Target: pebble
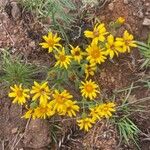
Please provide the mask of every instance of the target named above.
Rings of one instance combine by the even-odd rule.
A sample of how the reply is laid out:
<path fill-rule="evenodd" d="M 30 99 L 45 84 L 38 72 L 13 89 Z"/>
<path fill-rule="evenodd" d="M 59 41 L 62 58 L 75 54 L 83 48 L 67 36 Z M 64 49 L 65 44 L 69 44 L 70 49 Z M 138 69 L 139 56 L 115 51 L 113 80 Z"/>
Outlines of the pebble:
<path fill-rule="evenodd" d="M 35 42 L 33 41 L 29 43 L 29 46 L 33 48 L 36 46 Z"/>
<path fill-rule="evenodd" d="M 145 6 L 149 6 L 150 4 L 150 3 L 146 3 Z"/>
<path fill-rule="evenodd" d="M 138 15 L 138 17 L 142 19 L 143 17 L 144 19 L 144 15 L 142 11 L 140 11 Z"/>
<path fill-rule="evenodd" d="M 123 0 L 124 4 L 129 4 L 129 0 L 124 0 L 124 2 Z"/>
<path fill-rule="evenodd" d="M 149 12 L 146 12 L 145 15 L 148 16 L 149 16 Z"/>
<path fill-rule="evenodd" d="M 150 26 L 150 19 L 146 18 L 144 18 L 142 25 L 145 26 Z"/>
<path fill-rule="evenodd" d="M 13 134 L 17 133 L 18 129 L 17 126 L 15 129 L 14 127 L 11 131 L 12 135 Z"/>
<path fill-rule="evenodd" d="M 109 10 L 112 11 L 114 10 L 114 3 L 113 2 L 109 4 L 108 7 Z"/>

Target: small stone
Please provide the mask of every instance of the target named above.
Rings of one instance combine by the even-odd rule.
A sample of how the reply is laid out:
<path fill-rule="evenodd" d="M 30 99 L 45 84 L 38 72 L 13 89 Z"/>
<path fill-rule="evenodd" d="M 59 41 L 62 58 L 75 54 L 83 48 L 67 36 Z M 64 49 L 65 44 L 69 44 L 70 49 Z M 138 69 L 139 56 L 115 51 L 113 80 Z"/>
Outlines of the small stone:
<path fill-rule="evenodd" d="M 29 43 L 29 46 L 33 48 L 35 47 L 35 42 L 33 41 Z"/>
<path fill-rule="evenodd" d="M 149 14 L 149 12 L 146 12 L 145 15 L 148 16 Z"/>
<path fill-rule="evenodd" d="M 17 126 L 15 129 L 14 127 L 11 131 L 12 135 L 13 134 L 17 133 L 18 129 Z"/>
<path fill-rule="evenodd" d="M 146 3 L 145 6 L 149 6 L 150 4 L 150 3 Z"/>
<path fill-rule="evenodd" d="M 129 0 L 124 0 L 124 2 L 123 0 L 124 4 L 129 4 Z"/>
<path fill-rule="evenodd" d="M 109 10 L 113 11 L 114 7 L 114 3 L 113 2 L 109 4 L 108 7 Z"/>
<path fill-rule="evenodd" d="M 138 17 L 142 19 L 143 17 L 144 19 L 144 15 L 142 11 L 140 11 L 138 15 Z"/>
<path fill-rule="evenodd" d="M 114 82 L 115 82 L 115 78 L 113 77 L 111 77 L 111 81 Z"/>
<path fill-rule="evenodd" d="M 144 26 L 150 26 L 150 19 L 146 18 L 144 18 L 144 20 L 142 24 Z"/>

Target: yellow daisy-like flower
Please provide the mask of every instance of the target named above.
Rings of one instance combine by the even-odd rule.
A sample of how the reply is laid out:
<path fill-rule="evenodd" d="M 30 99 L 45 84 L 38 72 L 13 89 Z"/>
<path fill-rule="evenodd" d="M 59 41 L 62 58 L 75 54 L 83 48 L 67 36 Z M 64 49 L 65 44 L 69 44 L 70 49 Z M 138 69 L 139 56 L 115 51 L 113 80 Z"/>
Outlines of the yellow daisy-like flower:
<path fill-rule="evenodd" d="M 124 25 L 125 19 L 126 18 L 120 17 L 119 17 L 116 21 L 116 23 L 118 23 L 122 25 L 123 23 Z"/>
<path fill-rule="evenodd" d="M 76 112 L 79 112 L 79 108 L 80 109 L 78 105 L 76 105 L 77 101 L 73 101 L 70 100 L 66 101 L 65 105 L 64 109 L 65 108 L 61 114 L 62 115 L 66 115 L 70 117 L 76 116 Z"/>
<path fill-rule="evenodd" d="M 55 34 L 54 34 L 51 32 L 49 32 L 47 37 L 46 35 L 42 37 L 44 38 L 43 39 L 46 41 L 39 44 L 40 45 L 43 47 L 41 48 L 45 48 L 49 50 L 48 51 L 50 54 L 53 50 L 54 49 L 58 50 L 57 46 L 58 47 L 62 47 L 60 43 L 59 45 L 59 41 L 62 39 L 59 37 L 57 37 L 57 33 Z"/>
<path fill-rule="evenodd" d="M 68 100 L 70 100 L 74 97 L 72 95 L 65 90 L 62 92 L 57 91 L 59 90 L 55 90 L 53 96 L 54 99 L 50 102 L 53 107 L 53 109 L 59 113 L 59 114 L 64 113 L 64 110 L 66 110 L 66 106 L 68 102 Z"/>
<path fill-rule="evenodd" d="M 32 86 L 32 89 L 30 93 L 35 95 L 32 97 L 33 102 L 34 101 L 39 99 L 40 101 L 40 105 L 46 106 L 48 101 L 50 98 L 51 92 L 48 86 L 48 82 L 45 82 L 40 84 L 35 81 L 34 82 L 34 86 Z"/>
<path fill-rule="evenodd" d="M 29 119 L 30 118 L 35 119 L 36 117 L 35 113 L 34 112 L 35 109 L 30 109 L 32 108 L 28 109 L 28 110 L 22 117 L 22 118 Z"/>
<path fill-rule="evenodd" d="M 39 118 L 47 119 L 45 118 L 50 117 L 54 115 L 55 113 L 55 111 L 54 111 L 52 106 L 51 103 L 49 103 L 45 106 L 41 106 L 41 105 L 35 109 L 35 113 L 34 111 L 36 117 Z"/>
<path fill-rule="evenodd" d="M 123 44 L 123 42 L 117 40 L 116 42 L 113 35 L 110 35 L 107 37 L 106 50 L 107 55 L 109 55 L 111 59 L 116 55 L 118 56 L 118 53 L 122 51 L 122 47 L 121 47 Z"/>
<path fill-rule="evenodd" d="M 101 117 L 110 118 L 112 116 L 112 112 L 115 112 L 116 111 L 114 107 L 115 107 L 115 104 L 112 102 L 110 102 L 106 104 L 102 104 L 98 106 L 98 110 L 99 114 Z"/>
<path fill-rule="evenodd" d="M 122 53 L 126 52 L 130 52 L 130 47 L 137 47 L 137 44 L 134 42 L 137 42 L 133 40 L 134 38 L 132 34 L 129 34 L 127 30 L 125 32 L 124 30 L 123 38 L 117 38 L 115 39 L 121 42 L 123 42 L 123 46 L 122 44 L 123 47 L 121 52 L 124 52 Z"/>
<path fill-rule="evenodd" d="M 109 32 L 107 32 L 104 24 L 103 23 L 101 24 L 96 24 L 93 31 L 86 30 L 84 33 L 84 35 L 88 38 L 92 38 L 94 40 L 104 42 L 105 38 L 105 35 Z"/>
<path fill-rule="evenodd" d="M 88 54 L 87 59 L 91 64 L 96 63 L 100 64 L 104 62 L 105 62 L 106 56 L 105 57 L 106 53 L 107 52 L 102 51 L 104 50 L 102 49 L 101 48 L 97 46 L 97 42 L 94 40 L 91 44 L 91 46 L 90 44 L 86 50 Z"/>
<path fill-rule="evenodd" d="M 95 108 L 89 108 L 90 110 L 90 117 L 92 117 L 92 119 L 96 121 L 99 120 L 100 120 L 101 116 L 99 115 L 98 106 L 93 107 Z"/>
<path fill-rule="evenodd" d="M 79 46 L 74 47 L 71 45 L 70 44 L 71 49 L 71 53 L 73 56 L 74 60 L 78 62 L 79 64 L 80 62 L 83 58 L 83 57 L 85 54 L 86 53 L 82 52 Z"/>
<path fill-rule="evenodd" d="M 91 127 L 92 129 L 92 124 L 93 124 L 96 122 L 91 118 L 86 117 L 86 118 L 79 119 L 77 120 L 77 124 L 80 128 L 81 131 L 82 129 L 88 132 Z"/>
<path fill-rule="evenodd" d="M 69 64 L 70 66 L 71 60 L 72 57 L 68 55 L 65 54 L 65 51 L 63 46 L 62 51 L 58 51 L 58 53 L 59 54 L 55 55 L 55 57 L 57 61 L 55 65 L 56 66 L 60 65 L 58 66 L 63 67 L 67 69 L 68 67 Z"/>
<path fill-rule="evenodd" d="M 27 94 L 29 91 L 29 89 L 24 89 L 22 88 L 22 84 L 18 85 L 15 84 L 12 88 L 12 86 L 9 88 L 13 91 L 9 93 L 8 96 L 12 98 L 13 97 L 14 98 L 13 103 L 17 103 L 21 105 L 22 105 L 27 101 L 25 100 L 30 98 L 31 97 Z"/>
<path fill-rule="evenodd" d="M 97 97 L 97 93 L 101 93 L 96 89 L 98 89 L 98 85 L 93 81 L 91 79 L 88 81 L 82 82 L 84 81 L 80 82 L 83 84 L 80 86 L 82 96 L 86 98 L 90 98 L 88 99 L 92 100 Z"/>
<path fill-rule="evenodd" d="M 93 76 L 95 71 L 96 71 L 96 64 L 94 63 L 90 64 L 86 64 L 85 66 L 85 70 L 86 80 L 90 75 Z"/>

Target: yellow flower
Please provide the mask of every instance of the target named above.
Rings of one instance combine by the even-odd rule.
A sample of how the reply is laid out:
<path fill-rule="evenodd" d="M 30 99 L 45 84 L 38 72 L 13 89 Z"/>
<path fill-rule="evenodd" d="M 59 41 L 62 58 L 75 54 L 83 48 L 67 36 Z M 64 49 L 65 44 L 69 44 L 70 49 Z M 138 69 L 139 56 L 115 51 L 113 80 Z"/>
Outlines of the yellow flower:
<path fill-rule="evenodd" d="M 76 105 L 77 101 L 73 101 L 69 100 L 65 102 L 65 107 L 63 108 L 65 108 L 61 114 L 62 115 L 66 115 L 70 117 L 76 116 L 76 112 L 79 112 L 79 107 L 80 106 Z"/>
<path fill-rule="evenodd" d="M 92 119 L 87 117 L 85 118 L 79 119 L 78 118 L 77 123 L 80 128 L 81 131 L 82 129 L 86 131 L 89 131 L 90 128 L 92 128 L 92 124 L 93 124 L 96 122 Z"/>
<path fill-rule="evenodd" d="M 124 25 L 125 19 L 123 17 L 119 17 L 116 21 L 116 23 L 118 23 L 122 25 L 123 23 Z"/>
<path fill-rule="evenodd" d="M 115 112 L 116 111 L 114 107 L 115 107 L 115 104 L 112 102 L 110 102 L 106 104 L 102 104 L 98 106 L 99 115 L 102 117 L 109 118 L 112 116 L 112 112 Z"/>
<path fill-rule="evenodd" d="M 92 119 L 96 121 L 96 120 L 100 120 L 101 116 L 99 115 L 98 106 L 93 107 L 95 108 L 89 108 L 90 110 L 90 117 L 92 117 Z"/>
<path fill-rule="evenodd" d="M 127 51 L 128 52 L 130 52 L 130 47 L 137 47 L 136 43 L 135 42 L 133 39 L 134 39 L 133 35 L 128 33 L 128 31 L 126 30 L 123 35 L 123 38 L 117 38 L 115 39 L 121 42 L 123 42 L 123 48 L 121 49 L 124 49 L 120 52 L 124 52 L 123 53 Z"/>
<path fill-rule="evenodd" d="M 47 103 L 50 98 L 50 93 L 51 95 L 50 91 L 51 92 L 48 86 L 48 82 L 45 82 L 40 84 L 35 81 L 34 82 L 34 86 L 32 86 L 32 89 L 30 93 L 33 94 L 34 94 L 34 95 L 32 99 L 34 101 L 38 99 L 40 100 L 40 105 L 46 106 Z"/>
<path fill-rule="evenodd" d="M 84 55 L 85 55 L 84 52 L 82 52 L 79 46 L 74 47 L 71 45 L 70 44 L 71 49 L 71 53 L 73 56 L 74 60 L 78 62 L 79 64 L 81 60 L 82 60 Z"/>
<path fill-rule="evenodd" d="M 36 117 L 34 111 L 36 109 L 30 109 L 32 108 L 28 109 L 28 110 L 22 117 L 22 118 L 29 119 L 30 118 L 35 119 Z"/>
<path fill-rule="evenodd" d="M 55 55 L 55 57 L 57 60 L 56 64 L 54 65 L 57 66 L 59 65 L 61 67 L 65 67 L 67 70 L 68 66 L 69 64 L 70 66 L 71 60 L 72 57 L 68 55 L 65 54 L 65 51 L 63 46 L 62 51 L 58 51 L 58 53 L 59 54 Z"/>
<path fill-rule="evenodd" d="M 118 53 L 122 51 L 122 47 L 121 47 L 123 44 L 123 42 L 117 40 L 116 42 L 113 36 L 114 35 L 110 35 L 107 37 L 106 50 L 107 55 L 109 55 L 111 59 L 116 55 L 118 56 Z"/>
<path fill-rule="evenodd" d="M 54 99 L 50 102 L 53 107 L 53 109 L 59 113 L 60 114 L 64 112 L 65 109 L 66 111 L 66 106 L 68 102 L 68 100 L 72 99 L 73 97 L 73 96 L 69 94 L 71 93 L 69 93 L 65 90 L 62 92 L 57 91 L 59 90 L 55 90 L 53 96 Z"/>
<path fill-rule="evenodd" d="M 89 63 L 96 63 L 100 64 L 104 62 L 105 62 L 106 56 L 103 55 L 106 55 L 106 52 L 102 51 L 104 49 L 101 49 L 101 48 L 97 46 L 97 42 L 94 40 L 91 44 L 91 46 L 90 44 L 86 50 L 88 54 L 87 59 L 89 61 L 91 62 Z"/>
<path fill-rule="evenodd" d="M 88 81 L 82 82 L 84 81 L 80 82 L 83 84 L 80 86 L 81 92 L 83 97 L 88 98 L 91 100 L 92 100 L 97 97 L 97 93 L 101 93 L 96 89 L 98 89 L 98 85 L 93 81 L 91 79 Z"/>
<path fill-rule="evenodd" d="M 43 39 L 46 41 L 39 44 L 43 47 L 41 48 L 45 48 L 49 50 L 48 51 L 49 53 L 53 51 L 53 49 L 59 50 L 58 49 L 57 47 L 62 47 L 60 43 L 59 45 L 59 41 L 62 39 L 59 37 L 57 37 L 57 32 L 55 35 L 51 32 L 49 32 L 47 37 L 46 35 L 42 37 L 44 38 Z"/>
<path fill-rule="evenodd" d="M 43 106 L 41 105 L 35 109 L 35 115 L 37 118 L 41 118 L 46 119 L 48 117 L 50 117 L 54 115 L 55 113 L 55 112 L 52 107 L 51 104 L 52 103 L 49 103 L 45 106 Z"/>
<path fill-rule="evenodd" d="M 86 80 L 90 75 L 93 76 L 95 71 L 96 71 L 96 64 L 94 63 L 90 64 L 86 64 L 85 66 L 85 68 Z"/>
<path fill-rule="evenodd" d="M 101 24 L 96 24 L 93 31 L 86 30 L 84 33 L 84 35 L 88 38 L 92 38 L 94 40 L 104 42 L 105 38 L 105 35 L 109 32 L 106 32 L 106 29 L 104 24 L 103 23 Z"/>
<path fill-rule="evenodd" d="M 29 92 L 29 89 L 24 89 L 22 88 L 22 84 L 18 85 L 16 85 L 16 84 L 12 87 L 9 88 L 13 91 L 8 94 L 9 97 L 14 97 L 13 103 L 17 103 L 22 105 L 26 102 L 26 98 L 27 100 L 30 96 L 26 93 Z"/>

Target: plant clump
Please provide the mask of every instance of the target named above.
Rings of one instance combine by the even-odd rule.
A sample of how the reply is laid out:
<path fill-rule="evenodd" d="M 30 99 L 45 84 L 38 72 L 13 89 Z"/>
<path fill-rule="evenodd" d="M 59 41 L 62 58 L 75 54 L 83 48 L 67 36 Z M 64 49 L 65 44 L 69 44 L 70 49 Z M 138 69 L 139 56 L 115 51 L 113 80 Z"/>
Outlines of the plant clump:
<path fill-rule="evenodd" d="M 27 110 L 23 116 L 23 118 L 34 118 L 32 119 L 39 118 L 44 119 L 54 117 L 57 115 L 62 116 L 70 117 L 76 120 L 77 124 L 81 130 L 89 131 L 90 128 L 98 121 L 106 118 L 107 119 L 111 118 L 117 110 L 115 100 L 101 100 L 101 89 L 97 83 L 91 77 L 95 75 L 96 71 L 98 70 L 98 66 L 104 63 L 109 59 L 113 59 L 114 57 L 118 56 L 123 53 L 130 52 L 132 48 L 136 47 L 136 44 L 134 40 L 133 35 L 126 30 L 124 32 L 122 37 L 117 37 L 108 31 L 104 23 L 97 23 L 92 30 L 87 30 L 83 33 L 89 42 L 89 45 L 75 45 L 61 44 L 61 38 L 55 33 L 50 32 L 46 35 L 43 36 L 43 41 L 39 45 L 53 55 L 55 59 L 55 63 L 49 70 L 47 74 L 47 78 L 40 82 L 36 81 L 26 89 L 22 83 L 13 85 L 10 88 L 9 97 L 13 99 L 13 103 L 17 103 L 21 105 L 25 105 Z M 70 89 L 66 89 L 66 85 L 73 86 L 75 91 L 79 95 L 79 99 L 75 98 L 74 94 Z M 113 24 L 123 24 L 124 20 L 120 18 Z"/>

